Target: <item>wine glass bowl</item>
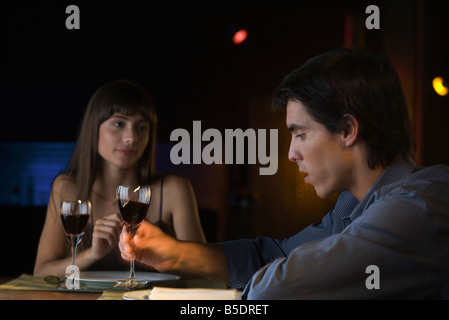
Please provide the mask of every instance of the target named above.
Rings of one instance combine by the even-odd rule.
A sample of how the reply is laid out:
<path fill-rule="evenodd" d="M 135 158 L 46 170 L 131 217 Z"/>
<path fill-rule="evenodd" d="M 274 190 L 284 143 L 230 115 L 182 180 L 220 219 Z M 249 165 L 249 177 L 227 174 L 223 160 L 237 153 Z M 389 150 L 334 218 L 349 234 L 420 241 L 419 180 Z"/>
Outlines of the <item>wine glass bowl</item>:
<path fill-rule="evenodd" d="M 124 186 L 122 185 L 117 187 L 117 201 L 120 212 L 128 232 L 136 231 L 145 218 L 148 210 L 151 198 L 151 188 L 148 186 Z"/>
<path fill-rule="evenodd" d="M 133 238 L 142 222 L 144 221 L 148 211 L 151 199 L 151 190 L 150 186 L 126 185 L 118 185 L 116 191 L 116 198 L 119 211 L 125 224 L 126 230 Z M 125 280 L 120 280 L 119 283 L 125 283 L 129 285 L 148 283 L 146 280 L 138 279 L 135 278 L 135 261 L 133 258 L 130 263 L 130 271 L 129 278 Z"/>
<path fill-rule="evenodd" d="M 67 236 L 82 236 L 84 233 L 84 231 L 91 213 L 91 206 L 90 201 L 83 201 L 79 200 L 77 201 L 61 201 L 60 206 L 60 214 L 64 230 Z"/>
<path fill-rule="evenodd" d="M 89 200 L 84 200 L 68 201 L 64 200 L 60 202 L 59 209 L 60 216 L 64 231 L 69 240 L 71 248 L 72 256 L 72 272 L 75 265 L 76 267 L 76 254 L 77 246 L 81 239 L 83 235 L 91 213 L 91 204 Z"/>

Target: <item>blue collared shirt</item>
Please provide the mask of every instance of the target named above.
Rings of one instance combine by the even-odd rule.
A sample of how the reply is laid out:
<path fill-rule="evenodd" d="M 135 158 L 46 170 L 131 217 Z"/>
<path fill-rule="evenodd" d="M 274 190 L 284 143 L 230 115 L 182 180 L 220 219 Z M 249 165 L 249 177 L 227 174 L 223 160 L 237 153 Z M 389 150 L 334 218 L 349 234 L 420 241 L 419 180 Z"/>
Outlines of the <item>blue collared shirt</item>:
<path fill-rule="evenodd" d="M 221 243 L 225 251 L 229 273 L 233 287 L 243 289 L 243 297 L 250 299 L 437 299 L 448 296 L 449 282 L 449 168 L 443 165 L 421 168 L 408 161 L 398 158 L 387 168 L 360 202 L 348 192 L 343 192 L 339 197 L 334 208 L 325 215 L 320 223 L 312 224 L 290 238 L 279 240 L 263 237 Z M 374 276 L 378 288 L 370 285 Z M 376 266 L 378 272 L 372 271 L 368 266 Z"/>

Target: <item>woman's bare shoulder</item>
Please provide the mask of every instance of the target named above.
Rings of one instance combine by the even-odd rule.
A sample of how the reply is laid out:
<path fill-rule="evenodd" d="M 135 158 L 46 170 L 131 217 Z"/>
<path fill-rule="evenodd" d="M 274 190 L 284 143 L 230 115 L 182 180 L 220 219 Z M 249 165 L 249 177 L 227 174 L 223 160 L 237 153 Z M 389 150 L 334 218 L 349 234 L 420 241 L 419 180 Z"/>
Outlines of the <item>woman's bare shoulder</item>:
<path fill-rule="evenodd" d="M 181 175 L 175 174 L 166 174 L 168 175 L 164 175 L 164 191 L 166 188 L 171 189 L 180 189 L 191 188 L 191 184 L 190 180 L 186 177 Z"/>
<path fill-rule="evenodd" d="M 74 184 L 74 182 L 73 180 L 67 173 L 63 172 L 56 176 L 53 181 L 53 186 L 57 186 L 59 187 L 67 185 Z"/>
<path fill-rule="evenodd" d="M 56 192 L 62 194 L 73 194 L 76 190 L 76 185 L 73 179 L 66 173 L 60 173 L 53 181 L 52 188 L 52 192 Z"/>

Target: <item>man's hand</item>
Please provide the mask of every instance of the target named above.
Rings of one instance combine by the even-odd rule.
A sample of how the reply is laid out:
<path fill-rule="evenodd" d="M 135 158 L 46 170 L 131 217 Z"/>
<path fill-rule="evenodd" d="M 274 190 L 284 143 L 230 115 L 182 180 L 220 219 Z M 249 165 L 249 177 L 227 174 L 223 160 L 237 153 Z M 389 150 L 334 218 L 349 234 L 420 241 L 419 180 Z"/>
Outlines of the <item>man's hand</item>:
<path fill-rule="evenodd" d="M 133 237 L 127 232 L 125 227 L 123 227 L 120 237 L 119 247 L 121 252 L 122 258 L 127 261 L 131 261 L 134 257 L 137 261 L 152 267 L 159 271 L 165 271 L 173 269 L 177 260 L 176 251 L 178 240 L 175 239 L 167 235 L 159 228 L 145 220 L 140 226 L 134 237 Z"/>
<path fill-rule="evenodd" d="M 158 271 L 193 276 L 210 279 L 221 279 L 229 284 L 229 276 L 227 270 L 225 253 L 221 246 L 217 244 L 207 244 L 196 242 L 181 241 L 173 238 L 166 234 L 160 229 L 145 220 L 141 225 L 133 238 L 126 231 L 124 227 L 120 236 L 119 246 L 123 260 L 131 261 L 133 257 L 139 262 L 154 268 Z"/>

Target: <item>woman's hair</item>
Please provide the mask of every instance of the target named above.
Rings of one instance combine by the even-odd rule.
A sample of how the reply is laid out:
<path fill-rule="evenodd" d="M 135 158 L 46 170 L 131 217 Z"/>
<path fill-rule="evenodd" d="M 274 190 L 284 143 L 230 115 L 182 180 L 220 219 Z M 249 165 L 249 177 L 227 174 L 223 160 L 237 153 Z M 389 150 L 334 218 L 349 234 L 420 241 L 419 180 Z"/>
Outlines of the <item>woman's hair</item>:
<path fill-rule="evenodd" d="M 287 75 L 275 91 L 272 104 L 273 108 L 281 107 L 285 108 L 289 100 L 300 101 L 314 120 L 322 124 L 331 132 L 335 133 L 343 130 L 344 116 L 350 114 L 358 120 L 360 128 L 360 137 L 368 145 L 368 165 L 372 169 L 379 165 L 386 167 L 397 155 L 410 156 L 414 148 L 412 137 L 412 129 L 405 100 L 398 75 L 388 58 L 383 54 L 363 49 L 346 49 L 342 48 L 328 52 L 308 60 L 304 65 Z"/>
<path fill-rule="evenodd" d="M 157 113 L 151 97 L 143 87 L 136 83 L 126 80 L 115 80 L 101 86 L 92 96 L 87 106 L 82 123 L 80 132 L 66 172 L 69 176 L 76 183 L 78 190 L 78 199 L 89 199 L 92 187 L 101 163 L 101 159 L 98 152 L 99 130 L 100 125 L 115 113 L 121 113 L 125 115 L 133 115 L 140 114 L 144 119 L 149 121 L 150 126 L 149 135 L 149 141 L 142 156 L 138 162 L 138 170 L 139 178 L 141 183 L 149 183 L 152 179 L 155 173 L 155 163 L 154 159 L 156 142 Z"/>

